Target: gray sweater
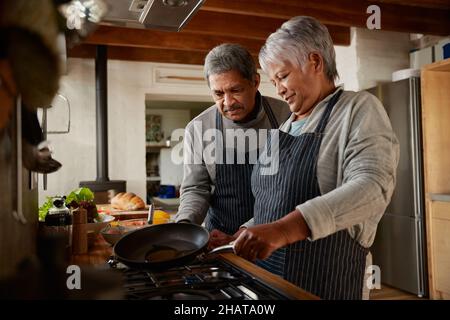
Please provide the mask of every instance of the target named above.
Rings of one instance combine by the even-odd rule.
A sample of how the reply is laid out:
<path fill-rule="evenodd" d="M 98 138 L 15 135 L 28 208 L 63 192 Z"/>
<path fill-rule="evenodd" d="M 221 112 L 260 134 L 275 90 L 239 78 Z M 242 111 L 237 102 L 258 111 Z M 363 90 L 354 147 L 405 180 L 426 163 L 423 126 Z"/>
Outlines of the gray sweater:
<path fill-rule="evenodd" d="M 322 195 L 299 204 L 295 207 L 302 213 L 311 231 L 310 240 L 314 241 L 332 234 L 340 230 L 347 229 L 350 235 L 364 247 L 370 247 L 374 241 L 377 225 L 390 201 L 396 183 L 396 170 L 399 159 L 399 145 L 386 112 L 380 101 L 376 97 L 365 91 L 359 92 L 344 91 L 334 107 L 325 130 L 319 153 L 317 168 L 318 183 Z M 312 132 L 316 127 L 329 100 L 335 91 L 316 106 L 303 127 L 301 132 Z M 293 118 L 293 115 L 279 128 L 284 132 L 289 132 Z M 250 220 L 245 226 L 251 226 L 254 222 Z"/>
<path fill-rule="evenodd" d="M 188 220 L 193 223 L 199 224 L 203 223 L 210 205 L 210 198 L 213 193 L 216 180 L 215 163 L 204 159 L 200 163 L 193 161 L 185 161 L 183 166 L 184 174 L 180 190 L 180 205 L 179 210 L 175 218 L 176 221 L 184 220 Z M 191 121 L 187 126 L 184 141 L 184 156 L 195 154 L 191 160 L 197 156 L 199 152 L 204 152 L 206 147 L 212 143 L 204 141 L 201 148 L 194 148 L 194 143 L 198 142 L 199 135 L 203 135 L 207 129 L 216 129 L 216 112 L 217 108 L 214 104 Z M 265 112 L 263 107 L 259 105 L 259 111 L 254 119 L 244 123 L 237 123 L 222 116 L 224 132 L 228 129 L 242 129 L 245 133 L 249 128 L 258 129 L 268 129 L 272 128 L 271 124 Z M 288 105 L 282 101 L 269 97 L 264 97 L 269 104 L 279 124 L 281 124 L 289 118 L 290 112 Z M 260 140 L 259 144 L 264 146 L 265 140 Z M 186 137 L 193 137 L 198 140 L 189 139 Z M 250 145 L 250 148 L 256 148 L 256 145 Z M 262 101 L 257 99 L 257 103 Z"/>

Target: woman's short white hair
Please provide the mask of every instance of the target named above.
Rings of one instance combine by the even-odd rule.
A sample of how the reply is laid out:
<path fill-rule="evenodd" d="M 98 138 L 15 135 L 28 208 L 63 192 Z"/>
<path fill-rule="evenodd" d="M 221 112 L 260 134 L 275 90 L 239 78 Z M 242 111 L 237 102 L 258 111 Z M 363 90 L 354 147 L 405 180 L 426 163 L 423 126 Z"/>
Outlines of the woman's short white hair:
<path fill-rule="evenodd" d="M 324 73 L 331 82 L 338 78 L 335 59 L 335 52 L 332 40 L 327 28 L 317 20 L 311 17 L 305 16 L 297 16 L 287 21 L 275 32 L 268 37 L 265 44 L 261 49 L 259 55 L 259 61 L 262 69 L 266 71 L 268 64 L 281 61 L 299 65 L 300 66 L 306 62 L 310 53 L 317 53 L 322 56 L 324 63 Z"/>

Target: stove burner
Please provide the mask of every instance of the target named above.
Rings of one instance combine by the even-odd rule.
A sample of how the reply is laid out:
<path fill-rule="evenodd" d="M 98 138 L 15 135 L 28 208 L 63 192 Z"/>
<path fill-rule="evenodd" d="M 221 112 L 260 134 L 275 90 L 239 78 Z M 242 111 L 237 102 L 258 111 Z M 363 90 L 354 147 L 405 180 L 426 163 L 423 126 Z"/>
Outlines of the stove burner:
<path fill-rule="evenodd" d="M 223 271 L 214 271 L 210 273 L 212 274 L 204 275 L 204 279 L 208 281 L 219 281 L 236 279 L 237 278 L 230 273 L 231 272 Z"/>
<path fill-rule="evenodd" d="M 285 295 L 269 287 L 259 280 L 223 260 L 213 259 L 203 259 L 195 261 L 193 264 L 166 270 L 148 271 L 129 268 L 116 269 L 123 273 L 124 279 L 125 298 L 132 300 L 231 300 L 255 300 L 262 299 L 266 300 L 277 299 L 289 299 Z"/>
<path fill-rule="evenodd" d="M 169 290 L 166 292 L 157 292 L 153 293 L 146 298 L 149 300 L 214 300 L 214 295 L 209 294 L 208 292 L 195 290 L 190 290 L 184 289 L 186 290 L 175 290 L 173 291 Z"/>

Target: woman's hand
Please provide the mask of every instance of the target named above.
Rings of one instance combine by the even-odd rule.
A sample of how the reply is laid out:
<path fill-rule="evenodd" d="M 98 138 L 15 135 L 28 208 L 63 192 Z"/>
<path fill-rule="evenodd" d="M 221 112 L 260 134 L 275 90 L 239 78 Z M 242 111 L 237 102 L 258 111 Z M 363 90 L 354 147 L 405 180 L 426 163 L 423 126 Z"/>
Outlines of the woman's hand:
<path fill-rule="evenodd" d="M 311 232 L 302 215 L 299 210 L 294 210 L 282 218 L 271 223 L 254 226 L 249 228 L 242 232 L 235 242 L 235 250 L 236 254 L 248 260 L 253 261 L 257 259 L 263 260 L 267 258 L 276 250 L 290 244 L 304 239 L 310 236 Z"/>
<path fill-rule="evenodd" d="M 276 250 L 288 244 L 281 226 L 276 222 L 273 223 L 263 224 L 248 228 L 239 236 L 235 242 L 235 250 L 236 254 L 248 260 L 253 261 L 260 258 L 262 260 L 267 258 Z"/>
<path fill-rule="evenodd" d="M 238 236 L 247 228 L 241 228 L 233 235 L 229 235 L 219 230 L 215 229 L 210 232 L 210 239 L 208 245 L 208 250 L 211 250 L 217 247 L 228 244 L 238 238 Z"/>

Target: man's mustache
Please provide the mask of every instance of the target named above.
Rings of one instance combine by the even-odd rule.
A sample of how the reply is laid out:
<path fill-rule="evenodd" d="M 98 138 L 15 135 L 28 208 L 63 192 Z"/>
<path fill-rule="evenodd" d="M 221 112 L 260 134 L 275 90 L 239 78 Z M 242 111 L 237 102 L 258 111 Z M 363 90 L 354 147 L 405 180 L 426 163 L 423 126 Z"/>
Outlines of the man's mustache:
<path fill-rule="evenodd" d="M 224 107 L 223 112 L 232 112 L 239 109 L 243 109 L 243 106 L 241 105 L 235 104 L 229 107 Z"/>

